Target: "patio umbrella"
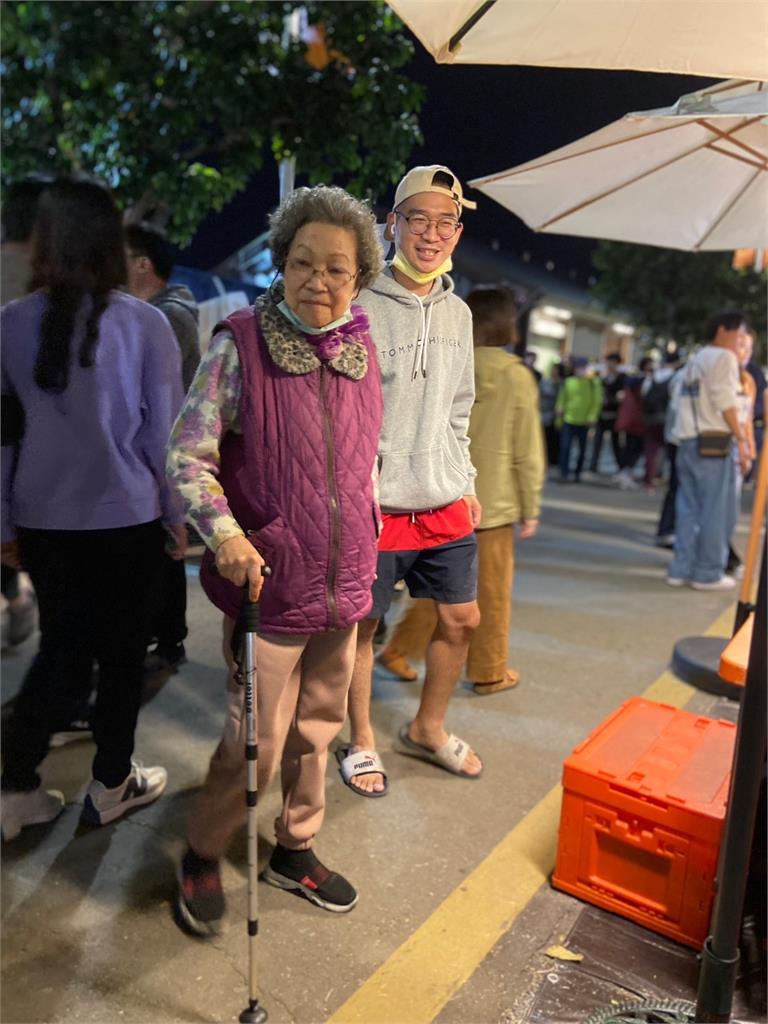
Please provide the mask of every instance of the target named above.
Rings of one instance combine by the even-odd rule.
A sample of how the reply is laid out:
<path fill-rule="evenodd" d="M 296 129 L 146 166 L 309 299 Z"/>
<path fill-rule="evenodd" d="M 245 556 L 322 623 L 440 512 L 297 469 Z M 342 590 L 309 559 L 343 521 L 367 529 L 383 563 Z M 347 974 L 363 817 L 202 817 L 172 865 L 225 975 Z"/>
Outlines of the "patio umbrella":
<path fill-rule="evenodd" d="M 519 216 L 532 230 L 648 244 L 691 251 L 768 247 L 768 83 L 733 80 L 682 97 L 671 107 L 633 113 L 575 142 L 515 168 L 475 179 L 469 183 Z"/>
<path fill-rule="evenodd" d="M 723 78 L 768 79 L 768 2 L 761 0 L 552 0 L 390 0 L 390 5 L 439 63 L 506 64 L 599 69 L 629 69 Z"/>

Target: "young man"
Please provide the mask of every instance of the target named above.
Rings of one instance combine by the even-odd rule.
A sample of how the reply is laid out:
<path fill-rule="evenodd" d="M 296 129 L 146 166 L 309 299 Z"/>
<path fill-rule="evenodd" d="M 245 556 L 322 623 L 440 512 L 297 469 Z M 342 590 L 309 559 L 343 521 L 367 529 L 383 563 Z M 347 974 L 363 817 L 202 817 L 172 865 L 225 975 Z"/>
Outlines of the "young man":
<path fill-rule="evenodd" d="M 437 603 L 438 623 L 426 653 L 427 670 L 417 717 L 400 731 L 400 740 L 408 752 L 470 779 L 479 776 L 483 764 L 466 742 L 448 734 L 443 722 L 466 655 L 470 636 L 480 621 L 476 598 L 477 556 L 474 529 L 480 524 L 481 508 L 474 494 L 475 471 L 469 457 L 468 421 L 474 398 L 474 380 L 471 313 L 455 294 L 450 276 L 451 257 L 462 234 L 461 213 L 477 204 L 464 199 L 461 183 L 446 166 L 413 167 L 398 184 L 392 212 L 388 213 L 385 238 L 397 246 L 393 261 L 359 300 L 367 311 L 381 366 L 384 401 L 384 422 L 380 444 L 380 499 L 383 521 L 371 616 L 359 624 L 357 654 L 349 701 L 352 745 L 341 752 L 343 778 L 356 792 L 372 798 L 386 793 L 386 777 L 376 752 L 370 713 L 374 634 L 391 601 L 394 584 L 404 578 L 413 597 L 430 597 Z"/>
<path fill-rule="evenodd" d="M 185 286 L 168 286 L 173 267 L 172 249 L 165 235 L 156 228 L 145 225 L 128 225 L 125 229 L 127 288 L 130 293 L 156 307 L 166 316 L 179 344 L 182 361 L 182 386 L 187 392 L 200 362 L 200 348 L 198 330 L 198 310 L 192 293 Z M 147 658 L 146 667 L 149 671 L 174 670 L 186 660 L 184 641 L 187 635 L 186 614 L 186 578 L 184 561 L 167 556 L 164 560 L 161 590 L 153 623 L 153 632 L 158 642 Z"/>
<path fill-rule="evenodd" d="M 587 376 L 588 360 L 584 356 L 577 356 L 572 359 L 573 375 L 566 379 L 558 394 L 555 409 L 556 422 L 563 424 L 560 445 L 560 480 L 565 483 L 569 479 L 571 446 L 574 438 L 578 445 L 578 457 L 575 472 L 575 482 L 580 481 L 586 453 L 587 439 L 589 430 L 599 419 L 602 403 L 602 392 L 600 380 Z"/>
<path fill-rule="evenodd" d="M 697 591 L 722 591 L 734 589 L 735 579 L 722 571 L 727 557 L 729 528 L 732 524 L 735 483 L 734 445 L 742 473 L 747 474 L 751 464 L 749 440 L 739 420 L 739 374 L 738 351 L 745 339 L 747 324 L 743 315 L 736 311 L 725 311 L 713 317 L 707 326 L 704 347 L 690 360 L 682 374 L 680 395 L 673 430 L 678 446 L 676 463 L 678 482 L 674 557 L 668 569 L 667 584 L 678 587 L 688 584 Z M 711 435 L 719 435 L 724 442 L 719 453 L 715 448 Z M 700 443 L 701 435 L 710 435 L 710 440 Z"/>

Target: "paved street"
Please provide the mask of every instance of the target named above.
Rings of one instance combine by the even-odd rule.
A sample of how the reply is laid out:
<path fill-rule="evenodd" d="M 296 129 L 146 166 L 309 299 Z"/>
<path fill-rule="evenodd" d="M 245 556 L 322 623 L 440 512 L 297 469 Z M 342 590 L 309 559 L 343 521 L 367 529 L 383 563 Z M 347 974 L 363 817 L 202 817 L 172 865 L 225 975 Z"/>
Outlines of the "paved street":
<path fill-rule="evenodd" d="M 660 497 L 621 493 L 599 484 L 548 486 L 540 536 L 519 546 L 510 661 L 524 676 L 519 689 L 481 698 L 463 686 L 456 694 L 448 725 L 480 751 L 486 766 L 481 781 L 465 781 L 395 752 L 397 729 L 415 710 L 420 683 L 405 684 L 376 672 L 374 717 L 392 791 L 384 800 L 363 800 L 341 784 L 333 762 L 327 770 L 327 818 L 316 849 L 324 861 L 346 873 L 360 891 L 360 905 L 348 916 L 329 915 L 281 891 L 260 885 L 262 994 L 273 1024 L 365 1021 L 369 1024 L 521 1024 L 549 962 L 540 954 L 553 941 L 561 941 L 584 905 L 550 889 L 546 879 L 555 859 L 558 784 L 564 756 L 625 699 L 644 692 L 664 673 L 675 639 L 708 629 L 731 606 L 734 596 L 668 589 L 662 580 L 669 554 L 651 546 Z M 52 752 L 44 764 L 45 782 L 64 790 L 69 807 L 53 826 L 30 829 L 3 850 L 3 1022 L 166 1022 L 235 1020 L 246 1002 L 245 843 L 238 840 L 223 871 L 230 909 L 228 929 L 213 943 L 192 940 L 177 930 L 169 911 L 184 822 L 220 729 L 223 711 L 219 621 L 192 577 L 190 581 L 189 663 L 163 685 L 141 713 L 136 754 L 148 764 L 163 763 L 171 776 L 167 796 L 114 825 L 88 832 L 78 830 L 79 795 L 88 775 L 92 746 L 83 743 Z M 664 677 L 650 695 L 707 711 L 715 701 Z M 3 657 L 4 700 L 11 698 L 35 645 Z M 274 786 L 261 803 L 261 861 L 269 856 L 279 793 Z M 743 546 L 747 523 L 743 518 L 737 544 Z"/>

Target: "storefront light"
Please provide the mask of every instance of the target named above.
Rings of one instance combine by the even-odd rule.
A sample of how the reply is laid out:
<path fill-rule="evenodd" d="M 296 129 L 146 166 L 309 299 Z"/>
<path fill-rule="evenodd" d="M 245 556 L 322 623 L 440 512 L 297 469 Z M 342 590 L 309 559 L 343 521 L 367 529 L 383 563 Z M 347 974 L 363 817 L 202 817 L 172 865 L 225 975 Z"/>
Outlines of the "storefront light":
<path fill-rule="evenodd" d="M 534 311 L 531 316 L 529 327 L 531 333 L 546 337 L 558 339 L 564 339 L 567 335 L 567 325 L 561 321 L 544 315 L 544 309 Z"/>
<path fill-rule="evenodd" d="M 554 306 L 548 305 L 539 306 L 539 312 L 544 316 L 553 319 L 563 321 L 570 321 L 572 318 L 572 314 L 569 310 Z"/>

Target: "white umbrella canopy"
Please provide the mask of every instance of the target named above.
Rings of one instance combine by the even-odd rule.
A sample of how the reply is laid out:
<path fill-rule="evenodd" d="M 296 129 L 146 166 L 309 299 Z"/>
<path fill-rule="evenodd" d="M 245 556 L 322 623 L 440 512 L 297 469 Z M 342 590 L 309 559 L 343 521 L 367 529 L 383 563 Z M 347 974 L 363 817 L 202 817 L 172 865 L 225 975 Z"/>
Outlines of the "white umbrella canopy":
<path fill-rule="evenodd" d="M 518 167 L 469 181 L 470 185 L 496 200 L 536 231 L 625 241 L 693 251 L 768 247 L 768 83 L 730 81 L 682 97 L 674 106 L 631 114 L 579 140 Z"/>
<path fill-rule="evenodd" d="M 390 0 L 390 5 L 439 63 L 512 64 L 554 67 L 652 71 L 719 78 L 768 79 L 768 0 L 485 0 Z"/>

